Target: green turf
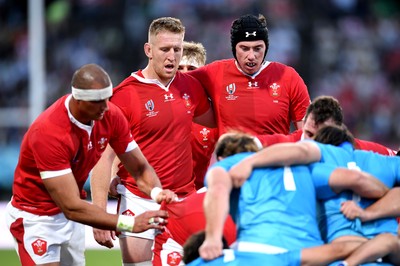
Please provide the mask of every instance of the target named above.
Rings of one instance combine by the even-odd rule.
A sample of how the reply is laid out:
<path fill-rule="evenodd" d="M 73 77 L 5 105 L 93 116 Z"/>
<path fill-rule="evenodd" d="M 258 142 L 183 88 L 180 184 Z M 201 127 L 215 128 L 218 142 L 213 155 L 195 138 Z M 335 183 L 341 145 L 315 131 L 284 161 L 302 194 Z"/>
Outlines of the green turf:
<path fill-rule="evenodd" d="M 0 259 L 1 265 L 10 266 L 15 266 L 20 265 L 17 255 L 15 251 L 16 250 L 7 250 L 1 249 L 0 252 Z"/>
<path fill-rule="evenodd" d="M 119 249 L 111 250 L 102 249 L 100 250 L 86 250 L 86 266 L 115 266 L 113 265 L 120 266 L 121 264 L 121 257 Z M 16 266 L 20 265 L 17 255 L 15 250 L 0 250 L 0 265 L 7 266 Z"/>

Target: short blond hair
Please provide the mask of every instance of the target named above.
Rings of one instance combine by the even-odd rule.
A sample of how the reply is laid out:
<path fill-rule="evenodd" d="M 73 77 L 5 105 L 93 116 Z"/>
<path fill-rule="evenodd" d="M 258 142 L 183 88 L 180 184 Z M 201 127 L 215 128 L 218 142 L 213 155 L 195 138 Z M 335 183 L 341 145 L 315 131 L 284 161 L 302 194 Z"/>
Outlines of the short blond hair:
<path fill-rule="evenodd" d="M 152 21 L 149 27 L 148 37 L 150 41 L 150 36 L 155 36 L 161 32 L 164 31 L 168 31 L 173 33 L 182 34 L 184 35 L 185 31 L 185 28 L 182 23 L 178 18 L 168 17 L 162 17 L 156 19 Z"/>
<path fill-rule="evenodd" d="M 187 59 L 196 61 L 197 62 L 201 65 L 205 65 L 206 61 L 206 50 L 202 44 L 201 43 L 191 42 L 184 41 L 183 46 L 183 53 L 182 57 L 186 57 Z"/>

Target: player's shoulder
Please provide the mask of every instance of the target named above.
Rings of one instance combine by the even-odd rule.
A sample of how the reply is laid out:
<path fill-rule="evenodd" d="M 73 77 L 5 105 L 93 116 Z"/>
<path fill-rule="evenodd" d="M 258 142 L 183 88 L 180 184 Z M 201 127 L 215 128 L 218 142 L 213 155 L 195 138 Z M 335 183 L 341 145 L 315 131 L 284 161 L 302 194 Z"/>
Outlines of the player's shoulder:
<path fill-rule="evenodd" d="M 108 103 L 108 110 L 105 114 L 103 119 L 98 122 L 106 122 L 120 121 L 116 119 L 119 119 L 124 118 L 124 115 L 120 108 L 114 103 L 110 101 Z"/>
<path fill-rule="evenodd" d="M 382 155 L 392 156 L 396 155 L 396 152 L 393 150 L 381 144 L 374 142 L 365 140 L 357 139 L 356 137 L 355 142 L 356 148 L 360 150 L 369 151 L 375 152 Z"/>
<path fill-rule="evenodd" d="M 200 68 L 211 70 L 215 69 L 219 69 L 227 67 L 235 67 L 235 59 L 233 58 L 229 58 L 231 59 L 223 59 L 215 60 L 211 62 Z"/>
<path fill-rule="evenodd" d="M 65 104 L 67 99 L 71 95 L 65 95 L 54 102 L 54 103 L 38 116 L 36 120 L 32 123 L 31 128 L 38 130 L 43 129 L 45 132 L 50 127 L 55 130 L 60 129 L 61 131 L 65 131 L 66 126 L 70 124 L 70 120 L 68 115 L 68 111 Z M 51 133 L 50 131 L 46 133 Z"/>
<path fill-rule="evenodd" d="M 185 73 L 181 72 L 178 71 L 176 74 L 174 79 L 171 85 L 178 88 L 179 89 L 184 89 L 182 88 L 193 90 L 197 90 L 202 86 L 199 80 L 193 76 L 189 73 Z"/>
<path fill-rule="evenodd" d="M 297 73 L 297 71 L 293 68 L 295 67 L 290 66 L 280 62 L 272 61 L 271 62 L 267 61 L 266 64 L 268 64 L 266 68 L 265 69 L 271 70 L 280 71 L 288 73 Z"/>

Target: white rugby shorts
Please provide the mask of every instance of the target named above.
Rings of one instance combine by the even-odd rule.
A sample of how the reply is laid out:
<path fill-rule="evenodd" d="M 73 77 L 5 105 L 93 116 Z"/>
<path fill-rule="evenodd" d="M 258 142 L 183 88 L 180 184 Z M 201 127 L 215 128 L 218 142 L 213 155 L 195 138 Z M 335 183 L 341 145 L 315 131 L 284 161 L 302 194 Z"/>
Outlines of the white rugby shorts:
<path fill-rule="evenodd" d="M 124 185 L 120 184 L 117 187 L 117 191 L 121 196 L 118 202 L 118 214 L 129 215 L 135 215 L 135 216 L 150 210 L 159 210 L 161 206 L 154 201 L 155 200 L 140 197 L 130 192 Z M 120 238 L 130 236 L 142 238 L 147 239 L 154 240 L 155 234 L 155 229 L 150 229 L 141 233 L 121 232 L 119 236 Z"/>
<path fill-rule="evenodd" d="M 85 225 L 66 219 L 63 213 L 51 216 L 42 216 L 23 211 L 14 207 L 10 201 L 6 208 L 6 223 L 10 231 L 14 238 L 16 250 L 20 258 L 22 265 L 45 264 L 45 263 L 60 262 L 61 265 L 85 266 L 85 258 L 84 254 L 85 248 Z"/>

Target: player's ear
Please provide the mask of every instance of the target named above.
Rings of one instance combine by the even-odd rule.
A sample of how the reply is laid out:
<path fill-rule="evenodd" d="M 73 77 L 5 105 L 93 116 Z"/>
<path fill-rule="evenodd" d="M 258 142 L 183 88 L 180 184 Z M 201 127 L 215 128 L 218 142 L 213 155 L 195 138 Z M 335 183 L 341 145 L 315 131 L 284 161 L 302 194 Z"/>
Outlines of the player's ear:
<path fill-rule="evenodd" d="M 144 46 L 144 51 L 146 55 L 149 59 L 152 59 L 151 46 L 149 43 L 145 43 Z"/>

